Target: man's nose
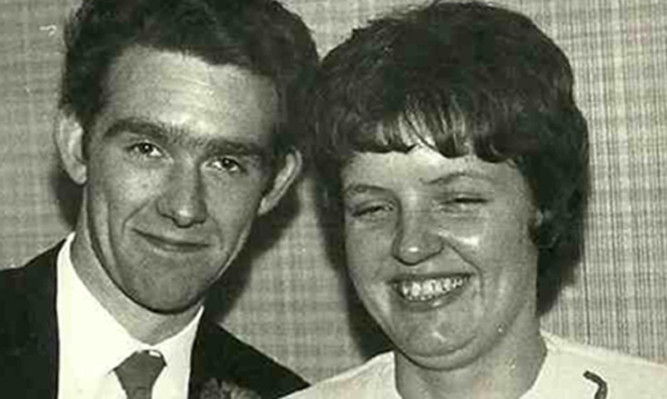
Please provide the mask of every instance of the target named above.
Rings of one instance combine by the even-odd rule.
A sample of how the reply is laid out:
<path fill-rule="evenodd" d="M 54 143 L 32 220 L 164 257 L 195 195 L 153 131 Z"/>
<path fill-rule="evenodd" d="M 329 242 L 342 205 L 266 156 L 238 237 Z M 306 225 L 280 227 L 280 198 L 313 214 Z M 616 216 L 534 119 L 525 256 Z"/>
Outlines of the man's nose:
<path fill-rule="evenodd" d="M 158 211 L 161 215 L 170 219 L 179 227 L 184 228 L 203 223 L 207 220 L 208 214 L 205 196 L 205 187 L 202 181 L 201 173 L 195 165 L 180 165 L 172 169 L 165 184 L 166 188 L 158 200 L 157 205 Z"/>
<path fill-rule="evenodd" d="M 419 211 L 403 212 L 399 223 L 397 233 L 392 244 L 392 256 L 406 266 L 415 266 L 425 261 L 438 254 L 443 250 L 444 242 L 438 233 L 428 212 Z"/>

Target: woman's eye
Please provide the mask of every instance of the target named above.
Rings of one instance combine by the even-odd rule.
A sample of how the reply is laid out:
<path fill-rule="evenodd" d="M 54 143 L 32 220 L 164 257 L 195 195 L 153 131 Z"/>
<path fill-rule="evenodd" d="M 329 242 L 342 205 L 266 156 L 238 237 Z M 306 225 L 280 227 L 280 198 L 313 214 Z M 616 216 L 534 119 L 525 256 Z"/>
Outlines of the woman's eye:
<path fill-rule="evenodd" d="M 438 207 L 441 209 L 449 211 L 470 211 L 478 209 L 481 206 L 488 202 L 487 199 L 481 196 L 467 195 L 463 195 L 459 196 L 454 196 L 445 200 L 440 203 Z"/>
<path fill-rule="evenodd" d="M 459 197 L 454 199 L 454 202 L 458 204 L 467 205 L 482 204 L 486 202 L 486 200 L 482 198 L 478 197 Z"/>
<path fill-rule="evenodd" d="M 365 219 L 369 220 L 378 219 L 384 217 L 389 214 L 393 211 L 393 207 L 389 204 L 370 204 L 361 206 L 351 207 L 349 212 L 352 217 L 356 219 Z"/>
<path fill-rule="evenodd" d="M 130 153 L 143 157 L 150 158 L 158 158 L 163 155 L 162 151 L 155 145 L 151 143 L 147 142 L 142 142 L 130 145 L 128 149 Z"/>

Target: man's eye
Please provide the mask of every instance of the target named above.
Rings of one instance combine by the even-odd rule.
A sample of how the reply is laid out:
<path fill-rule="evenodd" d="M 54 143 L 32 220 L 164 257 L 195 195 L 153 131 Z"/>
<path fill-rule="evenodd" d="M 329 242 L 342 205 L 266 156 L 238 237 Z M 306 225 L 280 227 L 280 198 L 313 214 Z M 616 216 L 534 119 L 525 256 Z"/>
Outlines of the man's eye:
<path fill-rule="evenodd" d="M 142 142 L 133 144 L 128 147 L 129 152 L 135 155 L 148 158 L 158 158 L 163 155 L 162 151 L 155 145 L 151 143 L 147 142 Z"/>
<path fill-rule="evenodd" d="M 230 173 L 239 173 L 245 170 L 241 162 L 240 162 L 234 158 L 225 156 L 213 160 L 212 165 L 216 169 Z"/>

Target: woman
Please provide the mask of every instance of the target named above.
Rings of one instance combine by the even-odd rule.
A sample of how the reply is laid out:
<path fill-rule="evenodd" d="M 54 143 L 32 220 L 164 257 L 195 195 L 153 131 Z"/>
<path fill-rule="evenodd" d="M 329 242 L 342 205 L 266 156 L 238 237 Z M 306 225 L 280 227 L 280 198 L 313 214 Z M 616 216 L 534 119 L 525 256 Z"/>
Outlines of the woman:
<path fill-rule="evenodd" d="M 573 100 L 571 67 L 562 51 L 526 17 L 504 9 L 476 3 L 436 3 L 387 16 L 356 32 L 323 60 L 310 100 L 314 158 L 323 174 L 329 206 L 337 204 L 344 219 L 345 246 L 350 275 L 361 300 L 393 344 L 394 351 L 380 355 L 360 367 L 296 395 L 292 398 L 630 398 L 657 398 L 667 392 L 667 368 L 611 352 L 570 343 L 540 330 L 538 315 L 552 304 L 560 288 L 581 256 L 583 221 L 588 194 L 588 138 L 586 122 Z"/>

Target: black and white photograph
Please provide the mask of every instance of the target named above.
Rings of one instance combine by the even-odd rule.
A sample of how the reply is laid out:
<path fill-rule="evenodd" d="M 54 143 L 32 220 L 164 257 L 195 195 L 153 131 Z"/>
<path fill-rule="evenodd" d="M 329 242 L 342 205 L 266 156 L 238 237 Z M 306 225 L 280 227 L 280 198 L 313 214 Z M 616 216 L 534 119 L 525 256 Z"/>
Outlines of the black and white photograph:
<path fill-rule="evenodd" d="M 657 399 L 667 395 L 667 2 L 661 0 L 0 0 L 0 398 L 42 399 Z"/>

